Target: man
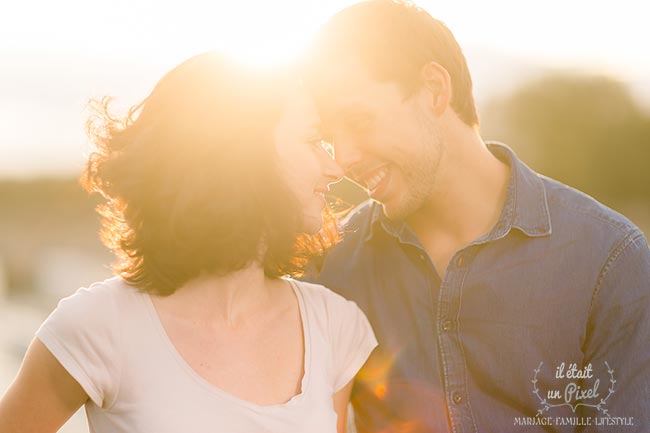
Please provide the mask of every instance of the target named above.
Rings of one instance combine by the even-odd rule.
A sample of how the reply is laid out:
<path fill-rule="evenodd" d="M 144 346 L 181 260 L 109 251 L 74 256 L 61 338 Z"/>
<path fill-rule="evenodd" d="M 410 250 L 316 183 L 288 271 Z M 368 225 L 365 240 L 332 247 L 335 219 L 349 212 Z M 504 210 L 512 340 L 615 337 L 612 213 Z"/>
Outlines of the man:
<path fill-rule="evenodd" d="M 344 240 L 326 256 L 320 275 L 308 277 L 355 301 L 367 313 L 380 344 L 357 377 L 352 395 L 358 432 L 478 432 L 557 431 L 650 432 L 650 252 L 642 232 L 626 218 L 576 190 L 532 171 L 506 145 L 485 142 L 480 138 L 470 76 L 463 54 L 449 29 L 418 7 L 398 1 L 371 0 L 340 11 L 318 33 L 307 64 L 307 82 L 314 92 L 326 129 L 330 132 L 336 158 L 349 178 L 366 188 L 371 198 L 351 213 L 345 223 Z"/>

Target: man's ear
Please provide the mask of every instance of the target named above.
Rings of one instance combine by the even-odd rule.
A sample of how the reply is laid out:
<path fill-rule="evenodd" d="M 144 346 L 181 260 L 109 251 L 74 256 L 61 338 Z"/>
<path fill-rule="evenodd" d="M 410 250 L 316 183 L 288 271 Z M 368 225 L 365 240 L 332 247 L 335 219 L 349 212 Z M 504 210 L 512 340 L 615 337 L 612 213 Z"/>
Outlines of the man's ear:
<path fill-rule="evenodd" d="M 442 66 L 435 62 L 429 62 L 422 67 L 421 72 L 421 76 L 424 88 L 428 90 L 429 94 L 429 106 L 437 117 L 442 115 L 448 107 L 451 101 L 452 93 L 451 79 L 447 70 Z"/>

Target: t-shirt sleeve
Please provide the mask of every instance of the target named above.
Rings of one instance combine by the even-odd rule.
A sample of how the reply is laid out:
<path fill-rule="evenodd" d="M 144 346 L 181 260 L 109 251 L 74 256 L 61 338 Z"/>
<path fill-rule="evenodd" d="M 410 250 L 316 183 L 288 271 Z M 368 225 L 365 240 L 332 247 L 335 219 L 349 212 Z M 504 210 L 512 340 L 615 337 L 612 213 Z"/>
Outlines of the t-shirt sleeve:
<path fill-rule="evenodd" d="M 340 295 L 336 295 L 339 301 L 334 304 L 334 309 L 331 320 L 333 342 L 332 355 L 332 361 L 334 382 L 333 386 L 334 392 L 340 391 L 354 377 L 364 364 L 378 343 L 367 317 L 355 302 L 343 299 Z"/>
<path fill-rule="evenodd" d="M 114 291 L 102 281 L 91 285 L 87 288 L 81 288 L 74 294 L 61 300 L 55 309 L 36 332 L 36 336 L 79 384 L 97 406 L 106 408 L 111 405 L 117 393 L 121 365 L 119 353 L 121 334 L 119 311 Z"/>

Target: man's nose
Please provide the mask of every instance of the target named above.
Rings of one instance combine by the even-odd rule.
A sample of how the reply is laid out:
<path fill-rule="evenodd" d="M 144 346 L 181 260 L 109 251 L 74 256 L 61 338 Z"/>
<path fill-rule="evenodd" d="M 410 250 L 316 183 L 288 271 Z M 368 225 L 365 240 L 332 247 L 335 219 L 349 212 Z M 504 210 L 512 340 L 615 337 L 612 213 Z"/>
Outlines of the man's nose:
<path fill-rule="evenodd" d="M 350 140 L 343 137 L 337 140 L 335 139 L 333 144 L 336 163 L 342 168 L 344 172 L 347 172 L 362 160 L 362 153 L 358 146 Z"/>

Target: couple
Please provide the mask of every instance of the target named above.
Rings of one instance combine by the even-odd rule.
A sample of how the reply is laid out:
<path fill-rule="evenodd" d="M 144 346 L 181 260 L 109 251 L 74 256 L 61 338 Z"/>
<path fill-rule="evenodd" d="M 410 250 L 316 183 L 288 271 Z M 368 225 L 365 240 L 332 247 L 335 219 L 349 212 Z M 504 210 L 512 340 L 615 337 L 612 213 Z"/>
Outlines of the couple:
<path fill-rule="evenodd" d="M 650 391 L 650 252 L 643 234 L 630 221 L 582 193 L 533 172 L 505 145 L 481 141 L 466 61 L 449 29 L 419 8 L 399 1 L 371 0 L 340 11 L 320 30 L 300 73 L 247 71 L 213 53 L 192 58 L 165 75 L 149 96 L 124 119 L 114 118 L 103 104 L 92 135 L 99 149 L 91 156 L 82 180 L 87 188 L 105 196 L 103 241 L 118 255 L 117 276 L 82 289 L 62 302 L 36 333 L 17 378 L 0 403 L 0 432 L 54 432 L 84 403 L 92 432 L 344 432 L 351 398 L 358 432 L 650 431 Z M 339 227 L 324 198 L 328 186 L 344 174 L 367 189 L 372 199 L 351 212 Z M 566 386 L 569 366 L 584 373 L 575 385 L 599 394 L 564 401 L 547 399 L 547 391 Z M 326 141 L 332 142 L 336 163 L 330 156 Z"/>

